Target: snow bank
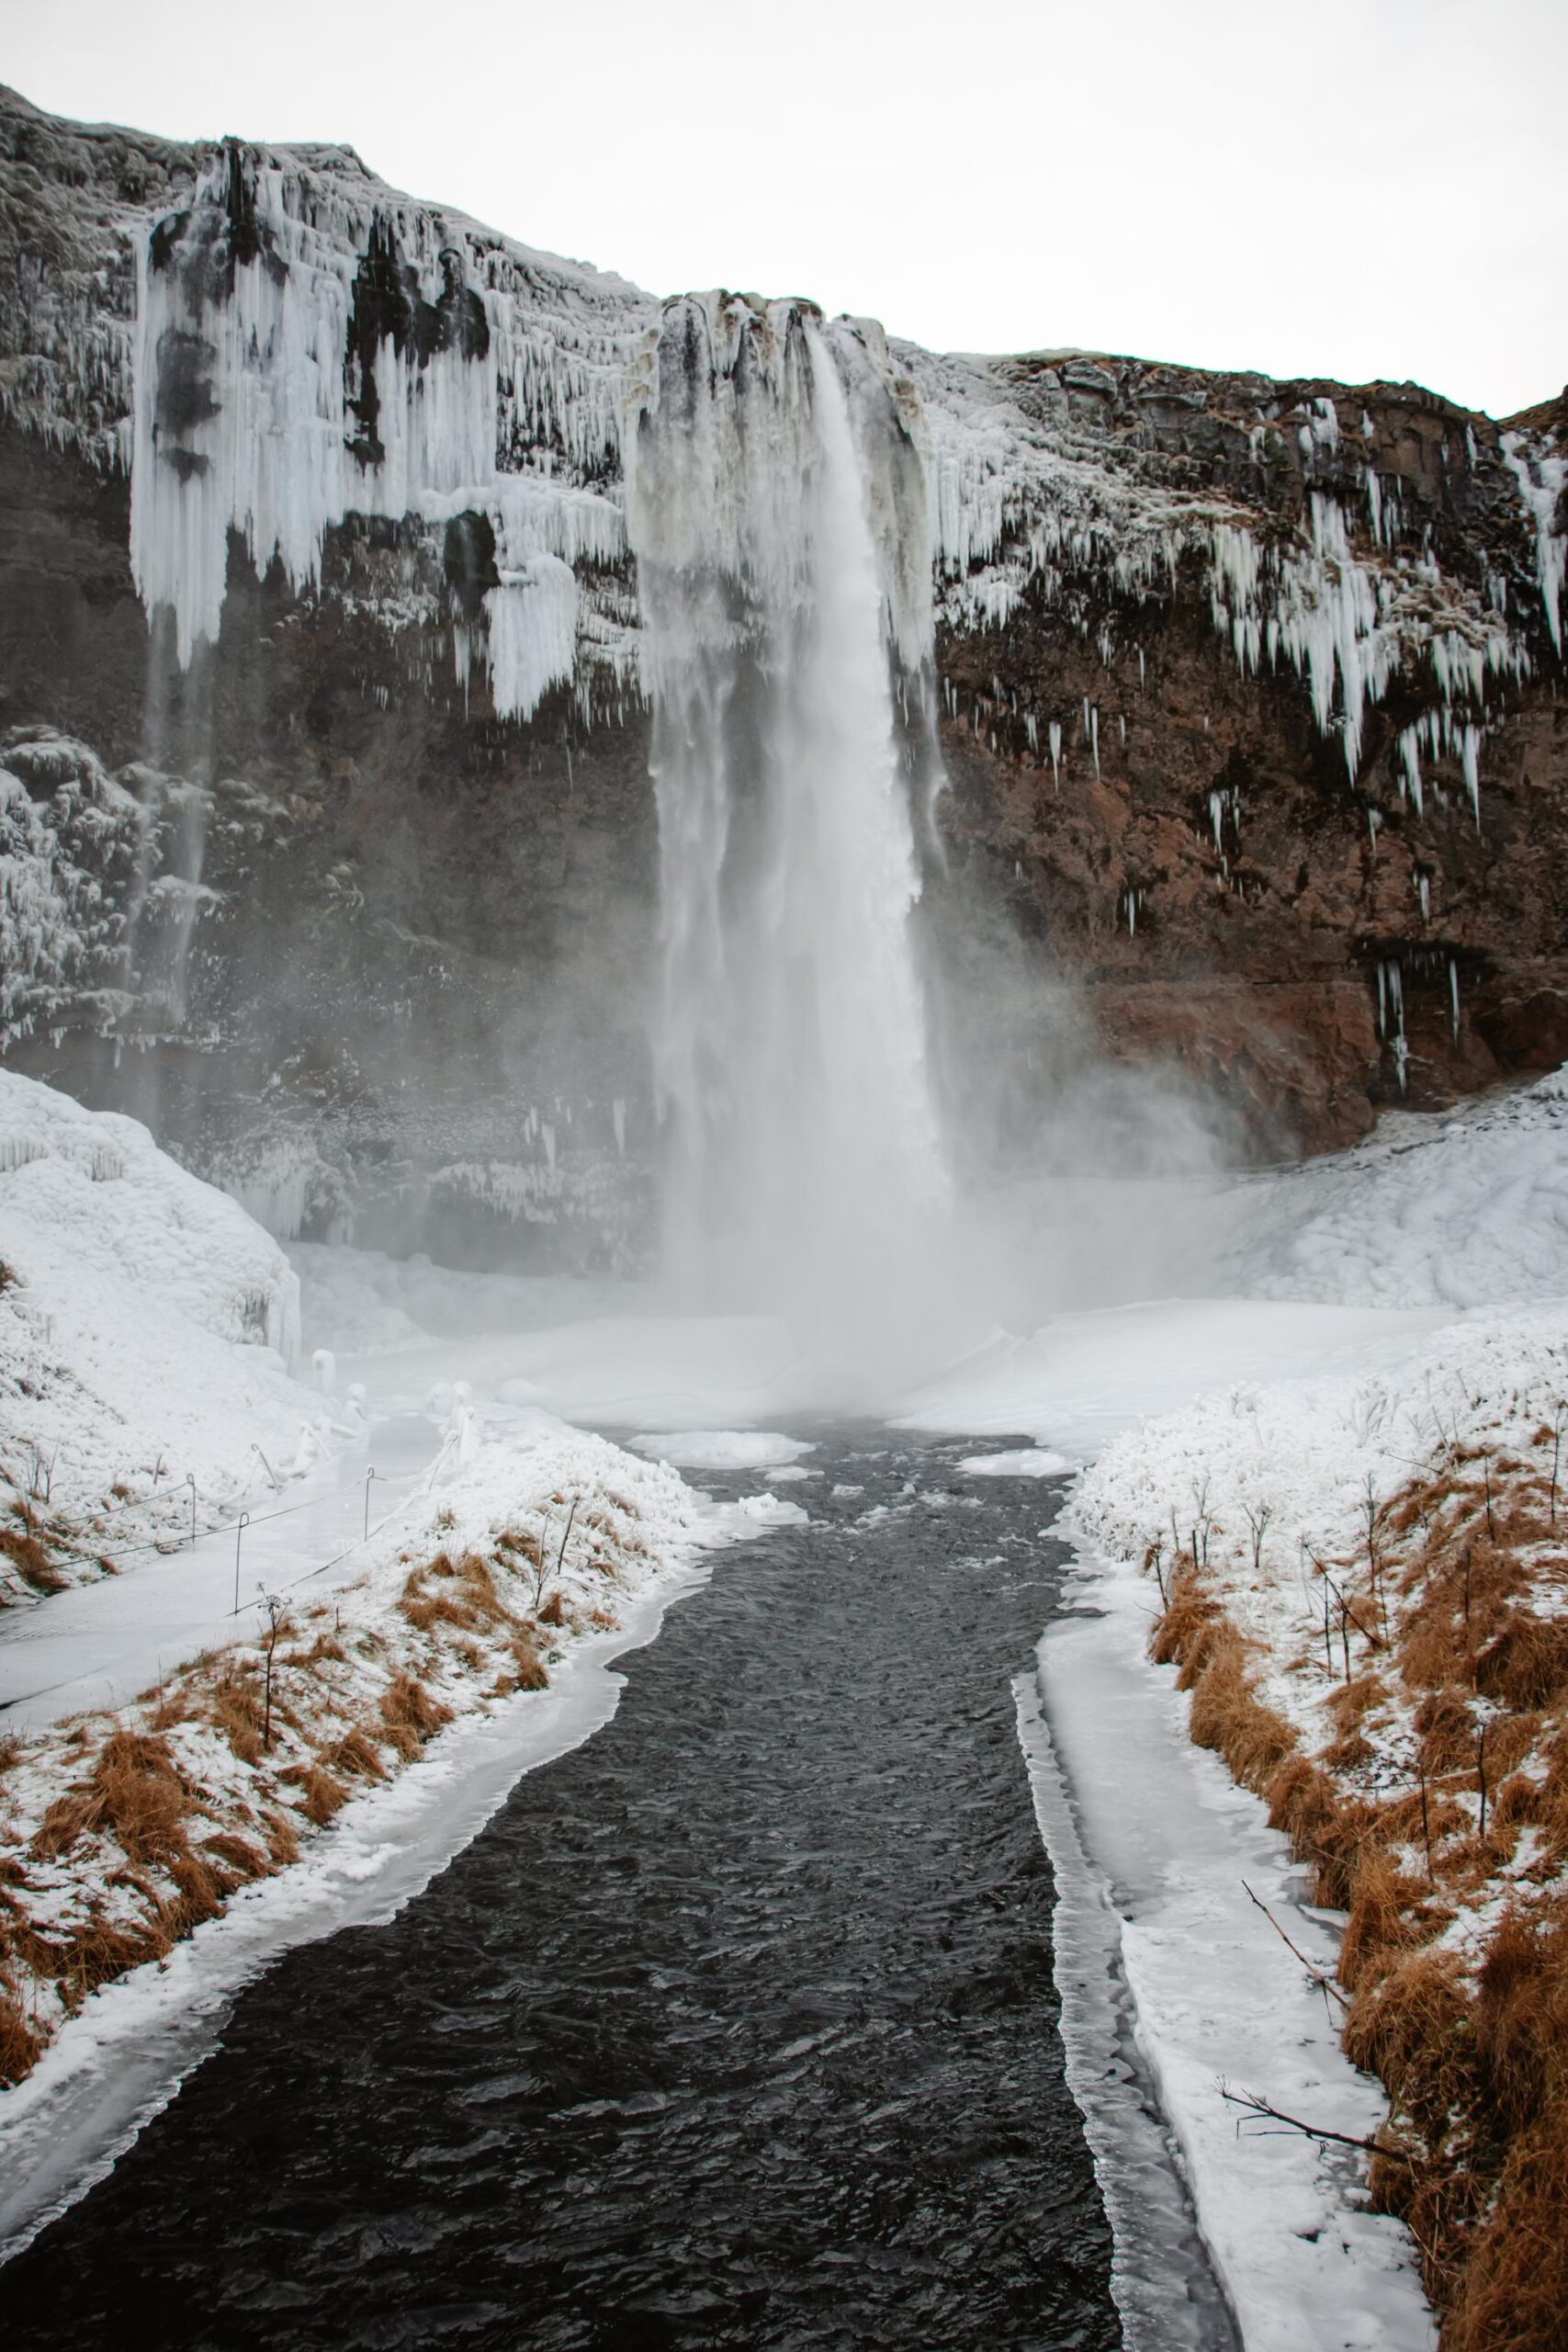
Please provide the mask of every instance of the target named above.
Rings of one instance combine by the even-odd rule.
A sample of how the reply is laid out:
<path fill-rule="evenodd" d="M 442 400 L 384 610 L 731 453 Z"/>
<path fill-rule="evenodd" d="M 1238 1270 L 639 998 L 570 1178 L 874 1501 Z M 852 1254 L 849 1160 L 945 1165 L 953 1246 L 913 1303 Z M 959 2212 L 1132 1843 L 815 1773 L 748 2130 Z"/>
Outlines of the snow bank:
<path fill-rule="evenodd" d="M 1404 1487 L 1414 1467 L 1485 1433 L 1525 1433 L 1559 1421 L 1568 1399 L 1568 1301 L 1551 1301 L 1454 1324 L 1383 1368 L 1231 1386 L 1122 1434 L 1084 1474 L 1074 1498 L 1069 1526 L 1089 1547 L 1119 1559 L 1141 1561 L 1153 1544 L 1163 1544 L 1167 1559 L 1196 1544 L 1236 1622 L 1260 1644 L 1260 1697 L 1299 1727 L 1321 1732 L 1320 1694 L 1292 1669 L 1294 1653 L 1316 1642 L 1323 1599 L 1312 1587 L 1311 1563 L 1365 1547 L 1369 1500 L 1379 1506 Z"/>
<path fill-rule="evenodd" d="M 1446 1319 L 1433 1311 L 1400 1313 L 1359 1307 L 1242 1299 L 1177 1299 L 1055 1317 L 1028 1337 L 998 1331 L 945 1373 L 898 1400 L 896 1410 L 899 1426 L 976 1436 L 1026 1433 L 1081 1462 L 1117 1432 L 1237 1379 L 1262 1379 L 1286 1363 L 1306 1369 L 1361 1364 L 1406 1352 L 1412 1341 Z"/>
<path fill-rule="evenodd" d="M 461 1425 L 429 1480 L 367 1542 L 358 1579 L 325 1596 L 309 1567 L 256 1598 L 233 1643 L 202 1655 L 130 1705 L 9 1739 L 0 1756 L 0 1851 L 14 1859 L 7 1883 L 23 1889 L 0 1925 L 0 2065 L 14 2077 L 60 2032 L 94 2049 L 116 1989 L 84 1999 L 92 1985 L 139 1972 L 250 1883 L 288 1867 L 358 1790 L 384 1783 L 456 1717 L 515 1713 L 580 1646 L 623 1634 L 625 1614 L 650 1585 L 689 1573 L 695 1552 L 739 1531 L 715 1525 L 672 1469 L 643 1462 L 542 1413 L 500 1412 L 485 1429 Z M 525 1724 L 512 1744 L 516 1770 L 527 1758 Z"/>
<path fill-rule="evenodd" d="M 1366 2211 L 1351 2169 L 1299 2135 L 1241 2136 L 1221 2089 L 1253 2090 L 1351 2139 L 1371 2136 L 1386 2111 L 1379 2087 L 1345 2060 L 1320 1996 L 1245 1890 L 1249 1885 L 1320 1966 L 1333 1966 L 1333 1934 L 1296 1908 L 1300 1879 L 1261 1805 L 1188 1739 L 1187 1705 L 1169 1671 L 1148 1666 L 1149 1589 L 1134 1571 L 1090 1566 L 1075 1595 L 1078 1609 L 1053 1624 L 1038 1652 L 1042 1707 L 1099 1900 L 1083 1921 L 1058 1914 L 1055 1969 L 1064 1995 L 1065 2030 L 1080 2043 L 1085 1932 L 1101 1936 L 1109 1911 L 1110 1958 L 1131 1993 L 1137 2049 L 1177 2140 L 1198 2224 L 1248 2352 L 1424 2352 L 1433 2336 L 1410 2240 L 1395 2222 Z M 1184 2340 L 1168 2304 L 1170 2270 L 1148 2213 L 1116 2216 L 1129 2347 L 1155 2352 Z M 1128 2129 L 1112 2110 L 1131 2095 L 1102 2048 L 1098 2064 L 1079 2046 L 1075 2059 L 1092 2133 Z"/>
<path fill-rule="evenodd" d="M 281 1250 L 233 1202 L 178 1168 L 132 1119 L 91 1112 L 39 1082 L 0 1069 L 0 1257 L 11 1278 L 0 1292 L 0 1472 L 10 1484 L 10 1520 L 59 1531 L 62 1547 L 118 1553 L 190 1524 L 192 1478 L 198 1518 L 209 1521 L 220 1505 L 270 1484 L 265 1462 L 280 1477 L 324 1447 L 331 1429 L 324 1405 L 288 1374 L 299 1337 L 299 1283 Z M 19 1588 L 14 1570 L 0 1586 L 13 1599 Z"/>
<path fill-rule="evenodd" d="M 1526 1089 L 1435 1117 L 1396 1114 L 1383 1119 L 1374 1138 L 1348 1153 L 1249 1182 L 1239 1189 L 1235 1210 L 1245 1236 L 1231 1255 L 1229 1281 L 1254 1296 L 1401 1306 L 1482 1306 L 1568 1293 L 1568 1070 L 1560 1070 Z"/>

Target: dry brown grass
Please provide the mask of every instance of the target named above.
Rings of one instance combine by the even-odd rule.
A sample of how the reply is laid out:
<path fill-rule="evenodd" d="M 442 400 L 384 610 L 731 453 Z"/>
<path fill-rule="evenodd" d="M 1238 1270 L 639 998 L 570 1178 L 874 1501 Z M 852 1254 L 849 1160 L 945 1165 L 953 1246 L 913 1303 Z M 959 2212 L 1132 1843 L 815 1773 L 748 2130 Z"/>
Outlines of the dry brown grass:
<path fill-rule="evenodd" d="M 232 1872 L 236 1883 L 243 1883 L 269 1874 L 272 1866 L 268 1858 L 251 1841 L 233 1833 L 225 1831 L 210 1835 L 203 1841 L 202 1857 Z"/>
<path fill-rule="evenodd" d="M 1568 2118 L 1560 2104 L 1554 2113 L 1519 2136 L 1506 2154 L 1493 2212 L 1472 2232 L 1464 2271 L 1457 2278 L 1443 2335 L 1444 2352 L 1536 2352 L 1536 2347 L 1562 2347 L 1568 2312 L 1568 2234 L 1563 2226 L 1568 2206 Z"/>
<path fill-rule="evenodd" d="M 1249 1671 L 1249 1653 L 1239 1633 L 1207 1595 L 1199 1577 L 1190 1572 L 1174 1578 L 1168 1605 L 1156 1629 L 1150 1650 L 1156 1659 L 1179 1665 L 1178 1687 L 1192 1692 L 1191 1736 L 1195 1742 L 1222 1755 L 1236 1780 L 1262 1794 L 1297 1747 L 1296 1734 L 1283 1717 L 1256 1698 Z"/>
<path fill-rule="evenodd" d="M 28 1586 L 42 1594 L 51 1594 L 64 1589 L 67 1579 L 55 1566 L 45 1544 L 30 1528 L 0 1527 L 0 1552 L 11 1560 L 18 1574 Z"/>
<path fill-rule="evenodd" d="M 300 1792 L 299 1806 L 305 1818 L 317 1826 L 325 1826 L 348 1800 L 348 1792 L 343 1781 L 319 1763 L 288 1768 L 279 1775 L 281 1781 L 297 1784 Z"/>
<path fill-rule="evenodd" d="M 510 1644 L 516 1688 L 525 1690 L 537 1690 L 547 1687 L 549 1678 L 536 1632 L 531 1626 L 524 1626 Z"/>
<path fill-rule="evenodd" d="M 299 1859 L 299 1844 L 297 1826 L 288 1815 L 269 1806 L 263 1811 L 262 1824 L 268 1856 L 273 1866 L 280 1870 L 291 1865 Z"/>
<path fill-rule="evenodd" d="M 435 1699 L 417 1679 L 405 1670 L 395 1675 L 380 1701 L 380 1717 L 387 1737 L 407 1759 L 416 1755 L 423 1744 L 452 1719 L 452 1710 Z"/>
<path fill-rule="evenodd" d="M 1373 2199 L 1410 2224 L 1443 2326 L 1443 2352 L 1562 2352 L 1568 2344 L 1568 1619 L 1556 1612 L 1568 1571 L 1568 1498 L 1551 1527 L 1547 1483 L 1528 1460 L 1458 1447 L 1432 1478 L 1416 1478 L 1378 1515 L 1377 1558 L 1328 1564 L 1349 1605 L 1351 1672 L 1325 1700 L 1334 1735 L 1315 1757 L 1255 1694 L 1248 1649 L 1189 1555 L 1179 1556 L 1150 1647 L 1192 1692 L 1192 1737 L 1222 1754 L 1239 1781 L 1261 1792 L 1298 1855 L 1314 1862 L 1316 1900 L 1348 1913 L 1337 1973 L 1351 1996 L 1343 2035 L 1349 2056 L 1382 2077 L 1392 2100 L 1386 2153 L 1372 2162 Z M 1391 1792 L 1373 1745 L 1401 1703 L 1416 1736 L 1409 1786 Z M 1511 1902 L 1474 1963 L 1438 1938 L 1512 1885 Z M 1519 1838 L 1536 1836 L 1536 1859 L 1521 1869 Z M 1343 1635 L 1335 1616 L 1333 1668 L 1343 1671 Z M 1478 1821 L 1483 1774 L 1488 1797 L 1484 1836 Z"/>
<path fill-rule="evenodd" d="M 507 1530 L 495 1538 L 496 1552 L 504 1557 L 511 1555 L 507 1564 L 514 1566 L 516 1561 L 521 1560 L 531 1569 L 537 1569 L 544 1564 L 538 1534 L 531 1530 Z"/>
<path fill-rule="evenodd" d="M 192 1809 L 193 1799 L 176 1770 L 165 1741 L 159 1736 L 117 1729 L 105 1740 L 89 1778 L 52 1803 L 28 1849 L 37 1860 L 58 1860 L 84 1835 L 112 1837 L 131 1861 L 157 1863 L 186 1851 L 185 1819 Z"/>
<path fill-rule="evenodd" d="M 0 1985 L 0 2085 L 14 2086 L 28 2075 L 41 2050 L 41 2040 L 29 2023 L 22 2007 L 10 1992 Z"/>
<path fill-rule="evenodd" d="M 325 1753 L 322 1761 L 333 1772 L 379 1781 L 386 1777 L 386 1765 L 378 1746 L 363 1726 L 353 1725 Z"/>
<path fill-rule="evenodd" d="M 263 1751 L 264 1700 L 259 1677 L 245 1669 L 226 1671 L 211 1689 L 205 1712 L 209 1722 L 225 1736 L 233 1754 L 243 1762 L 254 1766 L 260 1761 Z"/>
<path fill-rule="evenodd" d="M 1568 1690 L 1568 1622 L 1544 1620 L 1515 1608 L 1509 1611 L 1497 1631 L 1475 1660 L 1474 1679 L 1478 1690 L 1513 1710 L 1525 1711 L 1562 1705 Z"/>
<path fill-rule="evenodd" d="M 420 1631 L 429 1633 L 444 1623 L 469 1634 L 492 1631 L 501 1626 L 513 1626 L 521 1622 L 499 1595 L 491 1566 L 479 1554 L 469 1553 L 457 1564 L 443 1552 L 427 1565 L 412 1569 L 398 1606 L 400 1613 Z M 432 1592 L 431 1583 L 439 1583 L 443 1589 Z"/>

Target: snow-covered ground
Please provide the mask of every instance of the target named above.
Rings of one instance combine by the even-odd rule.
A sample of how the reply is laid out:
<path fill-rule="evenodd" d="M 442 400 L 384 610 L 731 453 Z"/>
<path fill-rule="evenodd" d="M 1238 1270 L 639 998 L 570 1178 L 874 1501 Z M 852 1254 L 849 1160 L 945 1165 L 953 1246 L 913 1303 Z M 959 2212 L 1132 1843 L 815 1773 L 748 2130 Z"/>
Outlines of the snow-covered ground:
<path fill-rule="evenodd" d="M 1534 1084 L 1438 1114 L 1387 1114 L 1370 1140 L 1348 1152 L 1243 1182 L 1225 1204 L 1233 1237 L 1224 1259 L 1225 1283 L 1255 1296 L 1404 1307 L 1483 1307 L 1568 1295 L 1568 1073 L 1559 1070 Z"/>

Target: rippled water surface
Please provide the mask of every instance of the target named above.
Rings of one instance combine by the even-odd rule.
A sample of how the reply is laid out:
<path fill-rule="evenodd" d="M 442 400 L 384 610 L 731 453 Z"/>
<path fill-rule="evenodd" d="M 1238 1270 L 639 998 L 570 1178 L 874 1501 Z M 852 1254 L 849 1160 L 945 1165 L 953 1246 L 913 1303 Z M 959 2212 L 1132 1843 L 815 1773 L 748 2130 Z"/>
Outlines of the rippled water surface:
<path fill-rule="evenodd" d="M 241 1996 L 220 2048 L 96 2191 L 51 2227 L 0 2280 L 11 2352 L 32 2346 L 660 2346 L 1103 2347 L 1121 2340 L 1107 2286 L 1111 2242 L 1063 2068 L 1050 1975 L 1050 1878 L 1032 1815 L 1010 1686 L 1055 1603 L 1054 1489 L 1019 1480 L 965 1481 L 949 1448 L 842 1428 L 818 1433 L 818 1477 L 777 1489 L 804 1503 L 811 1521 L 719 1556 L 711 1585 L 672 1612 L 657 1645 L 627 1660 L 628 1687 L 614 1722 L 583 1747 L 525 1779 L 487 1828 L 395 1922 L 300 1948 Z"/>

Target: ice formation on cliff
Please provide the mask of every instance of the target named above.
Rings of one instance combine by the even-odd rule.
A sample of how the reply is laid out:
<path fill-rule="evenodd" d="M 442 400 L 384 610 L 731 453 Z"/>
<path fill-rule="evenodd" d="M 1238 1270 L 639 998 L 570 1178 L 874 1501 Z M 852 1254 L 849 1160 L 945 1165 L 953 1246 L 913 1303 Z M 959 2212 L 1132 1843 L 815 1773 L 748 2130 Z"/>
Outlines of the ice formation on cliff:
<path fill-rule="evenodd" d="M 1534 526 L 1539 582 L 1542 604 L 1553 645 L 1562 650 L 1561 605 L 1568 562 L 1568 530 L 1558 528 L 1557 520 L 1568 481 L 1568 458 L 1546 450 L 1533 435 L 1513 431 L 1501 436 L 1503 451 L 1518 484 L 1520 497 Z"/>
<path fill-rule="evenodd" d="M 124 922 L 105 892 L 104 874 L 131 865 L 142 826 L 139 804 L 84 745 L 42 730 L 16 739 L 0 752 L 0 1049 L 90 1008 L 106 1020 L 113 1007 Z"/>
<path fill-rule="evenodd" d="M 133 469 L 133 565 L 148 607 L 171 606 L 181 660 L 219 628 L 231 528 L 262 571 L 276 559 L 297 590 L 320 583 L 326 532 L 350 514 L 416 523 L 432 535 L 467 515 L 489 524 L 494 558 L 471 610 L 447 613 L 460 675 L 483 666 L 499 715 L 527 718 L 551 685 L 574 682 L 586 716 L 637 690 L 637 610 L 626 584 L 623 444 L 659 331 L 659 305 L 615 278 L 530 252 L 388 190 L 344 151 L 227 146 L 206 165 L 182 211 L 134 224 L 139 292 L 124 451 Z M 1380 475 L 1375 429 L 1348 430 L 1326 393 L 1305 401 L 1294 443 L 1306 490 L 1304 528 L 1280 536 L 1231 494 L 1181 492 L 1109 459 L 1105 438 L 1074 419 L 1073 401 L 1115 401 L 1117 364 L 1069 356 L 1025 379 L 1014 365 L 895 346 L 905 419 L 926 460 L 931 533 L 896 550 L 896 565 L 931 554 L 938 611 L 957 628 L 1000 627 L 1028 596 L 1099 632 L 1106 660 L 1126 621 L 1104 618 L 1107 594 L 1128 606 L 1168 596 L 1184 561 L 1207 571 L 1213 620 L 1243 669 L 1288 667 L 1306 683 L 1316 724 L 1359 775 L 1368 713 L 1397 673 L 1421 676 L 1444 747 L 1461 753 L 1474 800 L 1490 684 L 1529 669 L 1521 583 L 1490 570 L 1483 588 L 1445 572 L 1406 529 L 1397 476 Z M 1568 542 L 1557 521 L 1568 464 L 1535 435 L 1508 434 L 1501 448 L 1520 486 L 1543 613 L 1555 648 Z M 114 336 L 39 300 L 38 325 L 112 398 L 121 359 Z M 1280 458 L 1285 428 L 1260 413 L 1249 441 L 1258 478 Z"/>
<path fill-rule="evenodd" d="M 614 567 L 626 552 L 621 507 L 585 481 L 615 461 L 619 386 L 639 322 L 637 301 L 608 280 L 599 317 L 574 274 L 400 200 L 337 157 L 335 171 L 270 157 L 250 159 L 231 147 L 207 168 L 186 209 L 159 220 L 138 243 L 138 310 L 130 428 L 132 569 L 149 613 L 170 608 L 181 664 L 220 629 L 231 530 L 241 535 L 258 574 L 277 561 L 296 594 L 319 588 L 326 532 L 351 514 L 436 526 L 483 515 L 493 537 L 495 579 L 484 592 L 491 693 L 499 715 L 528 718 L 550 685 L 574 678 L 578 655 L 577 563 Z M 603 629 L 592 638 L 595 659 L 626 662 Z"/>

